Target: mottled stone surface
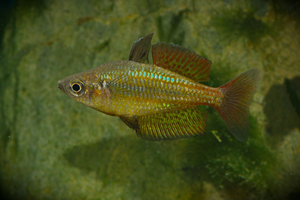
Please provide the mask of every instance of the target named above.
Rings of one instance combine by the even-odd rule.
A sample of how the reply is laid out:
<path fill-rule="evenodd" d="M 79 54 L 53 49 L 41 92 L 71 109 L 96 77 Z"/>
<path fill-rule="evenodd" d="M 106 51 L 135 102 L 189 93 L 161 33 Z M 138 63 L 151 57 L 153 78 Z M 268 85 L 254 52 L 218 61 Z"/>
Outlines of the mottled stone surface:
<path fill-rule="evenodd" d="M 300 194 L 296 192 L 300 185 L 300 120 L 285 88 L 284 79 L 292 80 L 294 93 L 299 95 L 300 51 L 299 21 L 296 15 L 286 15 L 283 11 L 276 15 L 273 6 L 256 0 L 249 3 L 232 0 L 226 1 L 179 1 L 140 0 L 128 1 L 88 1 L 54 0 L 32 1 L 18 0 L 11 10 L 4 30 L 0 49 L 0 173 L 1 195 L 9 199 L 139 199 L 258 199 L 290 199 Z M 128 59 L 132 43 L 151 32 L 155 32 L 152 43 L 159 41 L 178 44 L 212 60 L 211 76 L 209 84 L 216 87 L 234 78 L 240 73 L 252 68 L 260 68 L 263 73 L 263 81 L 251 107 L 251 133 L 247 142 L 241 144 L 231 136 L 225 124 L 213 109 L 208 109 L 209 113 L 206 136 L 173 141 L 149 142 L 136 137 L 135 133 L 117 118 L 100 113 L 72 100 L 57 88 L 57 81 L 68 75 L 87 70 L 107 62 Z M 214 130 L 221 139 L 221 143 L 210 133 Z"/>

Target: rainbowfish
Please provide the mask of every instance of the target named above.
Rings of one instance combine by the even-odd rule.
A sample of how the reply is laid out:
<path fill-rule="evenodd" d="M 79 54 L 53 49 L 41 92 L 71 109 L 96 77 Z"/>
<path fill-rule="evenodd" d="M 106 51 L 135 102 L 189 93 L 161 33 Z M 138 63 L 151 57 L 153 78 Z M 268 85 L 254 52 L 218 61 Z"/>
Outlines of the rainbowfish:
<path fill-rule="evenodd" d="M 200 135 L 205 132 L 207 113 L 202 105 L 213 106 L 218 112 L 235 138 L 241 142 L 247 139 L 250 125 L 249 118 L 249 109 L 250 103 L 258 87 L 261 77 L 259 69 L 252 69 L 243 73 L 236 78 L 217 88 L 207 86 L 198 83 L 209 80 L 211 61 L 185 48 L 175 45 L 158 42 L 151 46 L 152 33 L 134 43 L 129 56 L 129 60 L 111 62 L 87 71 L 71 75 L 58 81 L 58 87 L 70 97 L 75 100 L 94 109 L 109 115 L 117 116 L 129 127 L 135 130 L 138 136 L 143 139 L 156 141 L 182 138 Z M 152 46 L 152 52 L 153 64 L 149 64 L 148 55 Z"/>

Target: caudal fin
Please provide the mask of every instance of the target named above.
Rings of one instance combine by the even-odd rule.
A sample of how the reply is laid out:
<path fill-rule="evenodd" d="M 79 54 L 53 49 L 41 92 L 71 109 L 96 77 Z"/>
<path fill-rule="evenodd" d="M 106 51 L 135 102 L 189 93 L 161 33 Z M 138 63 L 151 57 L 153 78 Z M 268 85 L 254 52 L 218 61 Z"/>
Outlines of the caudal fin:
<path fill-rule="evenodd" d="M 222 99 L 222 104 L 216 108 L 223 119 L 226 123 L 229 129 L 236 139 L 240 141 L 245 141 L 248 137 L 249 128 L 250 124 L 249 119 L 249 109 L 251 101 L 258 87 L 259 83 L 261 79 L 260 70 L 258 69 L 253 69 L 243 73 L 231 81 L 218 88 L 222 91 L 224 95 L 224 99 Z"/>

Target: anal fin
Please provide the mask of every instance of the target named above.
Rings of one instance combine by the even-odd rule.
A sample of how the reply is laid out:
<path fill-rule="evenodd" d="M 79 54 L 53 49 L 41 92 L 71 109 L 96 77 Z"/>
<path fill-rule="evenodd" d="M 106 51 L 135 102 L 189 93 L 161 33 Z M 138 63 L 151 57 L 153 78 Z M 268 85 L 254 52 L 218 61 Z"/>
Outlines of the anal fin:
<path fill-rule="evenodd" d="M 182 110 L 178 110 L 170 112 L 165 112 L 152 115 L 139 116 L 137 119 L 138 124 L 137 135 L 143 139 L 148 140 L 156 141 L 163 140 L 169 140 L 182 138 L 195 136 L 203 134 L 205 132 L 206 122 L 206 116 L 207 114 L 205 110 L 198 106 Z"/>

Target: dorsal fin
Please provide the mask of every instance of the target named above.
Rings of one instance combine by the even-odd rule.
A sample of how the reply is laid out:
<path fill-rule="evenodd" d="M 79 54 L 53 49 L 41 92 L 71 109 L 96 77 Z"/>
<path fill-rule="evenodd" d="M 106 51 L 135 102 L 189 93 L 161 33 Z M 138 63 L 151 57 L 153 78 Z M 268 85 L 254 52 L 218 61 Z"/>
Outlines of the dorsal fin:
<path fill-rule="evenodd" d="M 152 46 L 152 50 L 153 64 L 177 73 L 193 80 L 197 82 L 208 81 L 210 72 L 211 61 L 210 61 L 191 51 L 185 48 L 181 47 L 177 45 L 162 43 L 158 42 Z"/>
<path fill-rule="evenodd" d="M 129 57 L 129 60 L 138 62 L 143 63 L 149 63 L 148 59 L 149 49 L 150 51 L 152 37 L 154 33 L 151 33 L 145 37 L 140 38 L 140 39 L 133 44 Z"/>

